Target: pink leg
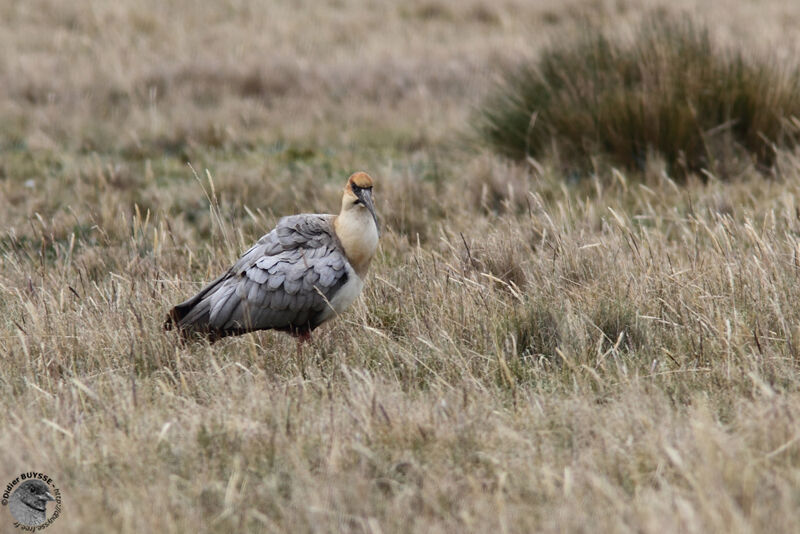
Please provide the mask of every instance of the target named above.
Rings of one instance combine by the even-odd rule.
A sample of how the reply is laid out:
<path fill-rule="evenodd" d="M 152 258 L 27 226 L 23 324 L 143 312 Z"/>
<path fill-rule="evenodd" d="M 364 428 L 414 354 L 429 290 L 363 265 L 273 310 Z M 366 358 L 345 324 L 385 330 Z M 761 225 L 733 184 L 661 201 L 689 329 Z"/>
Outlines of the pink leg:
<path fill-rule="evenodd" d="M 297 340 L 297 354 L 298 362 L 303 362 L 302 357 L 301 359 L 303 344 L 311 341 L 311 334 L 308 330 L 303 332 L 296 335 L 295 336 Z M 305 371 L 303 367 L 302 372 L 305 377 Z M 302 365 L 304 366 L 304 362 Z"/>

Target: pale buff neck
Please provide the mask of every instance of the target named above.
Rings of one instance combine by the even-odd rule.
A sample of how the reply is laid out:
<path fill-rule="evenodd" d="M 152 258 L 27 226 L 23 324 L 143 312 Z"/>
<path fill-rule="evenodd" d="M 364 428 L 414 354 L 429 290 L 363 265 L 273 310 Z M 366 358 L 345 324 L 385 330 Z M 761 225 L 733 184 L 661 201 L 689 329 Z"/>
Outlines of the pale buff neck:
<path fill-rule="evenodd" d="M 348 207 L 344 201 L 342 211 L 333 221 L 334 230 L 344 250 L 349 262 L 360 277 L 365 275 L 377 249 L 378 241 L 378 231 L 374 221 L 368 210 L 361 207 Z"/>

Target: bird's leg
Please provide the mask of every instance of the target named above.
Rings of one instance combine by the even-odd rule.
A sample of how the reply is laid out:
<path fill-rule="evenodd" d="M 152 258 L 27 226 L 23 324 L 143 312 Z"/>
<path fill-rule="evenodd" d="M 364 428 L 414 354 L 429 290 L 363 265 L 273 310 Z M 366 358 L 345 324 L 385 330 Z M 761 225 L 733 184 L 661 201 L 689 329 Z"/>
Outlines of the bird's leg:
<path fill-rule="evenodd" d="M 305 361 L 303 357 L 303 343 L 311 341 L 311 335 L 310 331 L 304 331 L 296 334 L 297 344 L 297 360 L 300 367 L 301 373 L 304 379 L 308 378 L 307 377 L 305 367 Z"/>
<path fill-rule="evenodd" d="M 307 331 L 296 334 L 297 345 L 297 349 L 298 357 L 302 352 L 303 343 L 311 341 L 311 333 Z"/>

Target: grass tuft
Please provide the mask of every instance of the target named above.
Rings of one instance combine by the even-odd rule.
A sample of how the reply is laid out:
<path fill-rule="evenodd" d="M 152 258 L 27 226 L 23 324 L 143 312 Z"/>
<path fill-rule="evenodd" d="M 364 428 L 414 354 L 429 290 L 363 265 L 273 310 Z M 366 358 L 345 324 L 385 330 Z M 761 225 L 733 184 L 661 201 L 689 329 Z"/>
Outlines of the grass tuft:
<path fill-rule="evenodd" d="M 544 50 L 535 64 L 525 64 L 506 73 L 503 82 L 485 102 L 475 121 L 480 137 L 495 150 L 513 158 L 540 157 L 554 151 L 566 166 L 584 170 L 603 162 L 641 171 L 652 154 L 663 157 L 671 173 L 681 176 L 704 169 L 725 173 L 731 163 L 747 163 L 752 161 L 765 168 L 775 163 L 775 146 L 794 146 L 795 142 L 786 120 L 800 115 L 800 71 L 769 59 L 718 46 L 704 28 L 684 19 L 651 17 L 643 23 L 632 39 L 625 41 L 596 29 L 575 39 L 559 42 Z"/>
<path fill-rule="evenodd" d="M 541 356 L 553 360 L 561 340 L 559 325 L 559 320 L 555 312 L 554 307 L 546 303 L 533 301 L 535 302 L 526 302 L 525 306 L 516 314 L 509 317 L 509 325 L 516 338 L 516 344 L 517 354 L 523 358 L 535 359 Z"/>

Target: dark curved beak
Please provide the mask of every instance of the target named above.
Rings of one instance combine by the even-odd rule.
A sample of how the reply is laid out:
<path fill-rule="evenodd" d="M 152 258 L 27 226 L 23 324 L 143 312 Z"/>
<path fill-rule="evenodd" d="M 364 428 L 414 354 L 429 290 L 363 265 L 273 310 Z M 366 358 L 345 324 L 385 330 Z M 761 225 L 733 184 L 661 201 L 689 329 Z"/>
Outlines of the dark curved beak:
<path fill-rule="evenodd" d="M 380 228 L 377 216 L 376 215 L 372 197 L 372 189 L 361 189 L 357 194 L 357 196 L 370 212 L 374 220 L 377 229 L 380 235 Z"/>

